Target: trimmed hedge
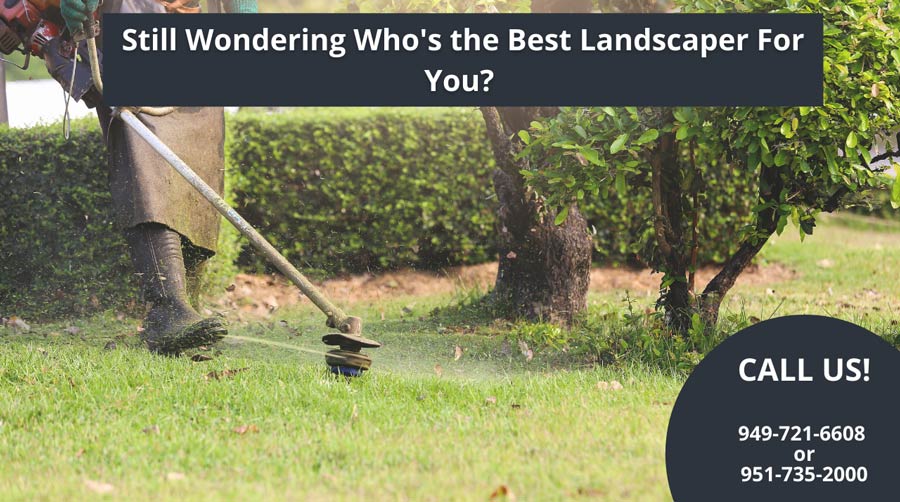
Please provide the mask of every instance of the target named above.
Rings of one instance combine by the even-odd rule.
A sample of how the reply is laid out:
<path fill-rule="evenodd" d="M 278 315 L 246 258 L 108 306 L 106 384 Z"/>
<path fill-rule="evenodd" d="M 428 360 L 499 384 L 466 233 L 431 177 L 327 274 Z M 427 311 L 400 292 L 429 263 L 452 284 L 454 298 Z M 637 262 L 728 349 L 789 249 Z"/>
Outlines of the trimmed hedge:
<path fill-rule="evenodd" d="M 479 113 L 471 109 L 306 109 L 274 114 L 256 113 L 239 114 L 231 120 L 229 153 L 232 164 L 231 175 L 240 212 L 293 261 L 323 274 L 377 270 L 407 266 L 433 269 L 448 265 L 481 263 L 494 257 L 494 213 L 490 175 L 494 164 Z M 262 266 L 261 260 L 246 252 L 241 263 Z"/>
<path fill-rule="evenodd" d="M 71 137 L 66 142 L 59 124 L 28 129 L 9 129 L 0 125 L 0 190 L 4 195 L 0 201 L 0 317 L 11 315 L 41 319 L 74 316 L 112 308 L 130 312 L 139 311 L 137 279 L 133 272 L 124 237 L 114 225 L 112 202 L 108 189 L 107 155 L 96 120 L 83 119 L 73 123 Z M 207 284 L 218 286 L 233 276 L 237 245 L 234 231 L 225 230 L 220 235 L 220 254 L 210 262 Z"/>
<path fill-rule="evenodd" d="M 0 315 L 54 316 L 69 313 L 78 314 L 101 308 L 122 307 L 124 298 L 131 298 L 136 291 L 126 247 L 119 233 L 114 230 L 106 167 L 106 152 L 101 140 L 99 126 L 92 121 L 80 121 L 74 124 L 70 140 L 66 142 L 59 125 L 20 130 L 0 129 L 0 214 Z"/>
<path fill-rule="evenodd" d="M 275 113 L 248 110 L 229 117 L 227 186 L 236 207 L 300 268 L 317 276 L 410 266 L 431 269 L 458 264 L 473 264 L 495 259 L 495 200 L 490 175 L 495 165 L 480 114 L 475 109 L 306 109 Z M 95 120 L 76 122 L 70 142 L 63 139 L 59 125 L 22 130 L 0 129 L 0 243 L 0 314 L 37 318 L 77 315 L 106 308 L 125 309 L 134 304 L 136 285 L 123 239 L 113 226 L 104 149 Z M 630 196 L 609 198 L 605 206 L 587 205 L 582 209 L 596 235 L 598 261 L 620 264 L 633 259 L 650 221 L 649 201 Z M 243 268 L 256 272 L 266 267 L 228 225 L 223 225 L 219 256 L 215 257 L 211 282 L 218 288 L 231 276 L 236 258 Z M 700 261 L 720 260 L 733 240 L 703 229 L 724 229 L 717 221 L 724 212 L 744 214 L 750 209 L 730 206 L 745 197 L 709 201 L 708 222 L 700 222 L 704 237 L 714 243 Z M 738 177 L 725 173 L 713 178 L 734 193 L 748 189 Z"/>

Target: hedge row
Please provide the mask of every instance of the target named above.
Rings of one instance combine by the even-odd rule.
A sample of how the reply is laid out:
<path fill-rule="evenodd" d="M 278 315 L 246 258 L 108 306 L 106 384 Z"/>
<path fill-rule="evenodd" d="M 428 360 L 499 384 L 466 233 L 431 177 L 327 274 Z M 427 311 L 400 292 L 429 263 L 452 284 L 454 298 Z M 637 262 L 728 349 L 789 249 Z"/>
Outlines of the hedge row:
<path fill-rule="evenodd" d="M 43 318 L 78 315 L 110 308 L 135 311 L 141 307 L 136 302 L 138 286 L 123 237 L 114 225 L 111 196 L 108 191 L 108 174 L 105 152 L 97 120 L 82 120 L 73 124 L 71 138 L 66 142 L 59 125 L 22 129 L 0 128 L 0 233 L 0 317 L 14 315 Z M 235 232 L 226 231 L 221 234 L 223 253 L 211 263 L 208 282 L 220 285 L 234 274 L 233 264 L 237 247 Z"/>
<path fill-rule="evenodd" d="M 496 206 L 490 177 L 494 162 L 480 113 L 472 109 L 308 109 L 277 113 L 242 113 L 230 120 L 230 175 L 240 211 L 293 260 L 324 275 L 378 270 L 409 266 L 430 269 L 453 265 L 481 263 L 495 257 L 494 234 Z M 601 203 L 588 201 L 581 205 L 596 241 L 595 261 L 613 264 L 632 263 L 641 253 L 645 238 L 652 230 L 650 199 L 627 194 Z M 740 226 L 746 223 L 754 188 L 743 177 L 711 167 L 707 182 L 717 185 L 717 199 L 702 201 L 708 209 L 699 225 L 701 239 L 712 244 L 702 249 L 701 263 L 723 261 Z M 264 262 L 245 250 L 240 265 L 261 271 Z"/>
<path fill-rule="evenodd" d="M 409 266 L 434 269 L 450 265 L 480 263 L 494 258 L 495 202 L 490 176 L 494 164 L 480 115 L 473 109 L 381 109 L 310 109 L 276 113 L 246 110 L 229 118 L 228 168 L 225 179 L 237 208 L 301 268 L 320 276 Z M 64 141 L 59 125 L 18 131 L 0 128 L 0 247 L 0 315 L 44 317 L 83 313 L 104 308 L 124 308 L 133 300 L 136 289 L 123 239 L 113 226 L 103 146 L 94 120 L 76 123 L 71 140 Z M 602 206 L 586 204 L 582 208 L 597 238 L 597 260 L 615 264 L 629 261 L 639 250 L 642 236 L 649 231 L 650 202 L 633 197 L 611 197 Z M 733 205 L 746 197 L 726 196 L 750 189 L 727 172 L 711 180 L 727 187 L 721 200 L 707 201 L 709 209 L 701 226 L 703 238 L 715 243 L 700 260 L 718 261 L 729 248 L 734 227 L 750 209 Z M 241 267 L 253 271 L 263 270 L 264 264 L 235 239 L 235 231 L 224 231 L 214 279 L 219 285 L 231 272 L 236 256 Z"/>
<path fill-rule="evenodd" d="M 490 174 L 494 166 L 479 114 L 471 109 L 317 109 L 275 113 L 243 113 L 231 120 L 229 152 L 235 199 L 247 219 L 265 230 L 265 234 L 292 259 L 306 268 L 330 274 L 402 267 L 437 268 L 446 265 L 480 263 L 493 257 L 494 212 Z M 246 252 L 241 263 L 258 265 L 262 262 Z"/>
<path fill-rule="evenodd" d="M 105 163 L 106 154 L 100 139 L 99 127 L 87 122 L 80 122 L 74 126 L 70 140 L 65 140 L 59 126 L 42 127 L 25 130 L 0 130 L 0 231 L 0 315 L 55 315 L 67 312 L 80 313 L 102 307 L 121 307 L 123 299 L 135 292 L 127 251 L 119 234 L 114 229 Z"/>

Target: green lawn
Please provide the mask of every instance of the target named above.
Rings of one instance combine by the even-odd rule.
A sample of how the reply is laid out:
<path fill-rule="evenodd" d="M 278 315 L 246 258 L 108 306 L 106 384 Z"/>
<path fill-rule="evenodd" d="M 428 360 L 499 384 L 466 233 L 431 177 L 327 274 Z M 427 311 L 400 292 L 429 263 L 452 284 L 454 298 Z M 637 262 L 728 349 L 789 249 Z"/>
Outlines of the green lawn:
<path fill-rule="evenodd" d="M 447 500 L 486 499 L 499 485 L 506 485 L 521 499 L 556 499 L 582 493 L 637 500 L 665 500 L 667 496 L 663 459 L 665 426 L 680 380 L 639 368 L 553 371 L 523 363 L 521 356 L 499 357 L 495 340 L 433 334 L 430 323 L 375 321 L 368 332 L 386 343 L 377 355 L 375 370 L 362 379 L 349 382 L 327 375 L 320 356 L 254 345 L 225 343 L 215 361 L 202 363 L 151 356 L 127 340 L 109 352 L 102 348 L 108 339 L 132 331 L 109 320 L 80 321 L 81 333 L 53 335 L 65 326 L 35 327 L 27 338 L 5 335 L 0 343 L 0 454 L 0 493 L 12 498 L 62 500 L 93 497 L 97 482 L 113 485 L 112 496 L 124 499 L 156 499 L 161 496 L 189 499 L 298 499 Z M 304 333 L 294 340 L 282 326 L 249 326 L 239 332 L 318 349 L 319 323 L 305 315 L 286 319 Z M 205 379 L 209 371 L 248 368 L 229 379 Z M 624 390 L 598 390 L 597 382 L 619 380 Z M 458 362 L 451 357 L 457 343 L 467 350 Z M 259 430 L 241 435 L 234 429 L 250 425 Z"/>
<path fill-rule="evenodd" d="M 375 352 L 374 371 L 351 383 L 326 374 L 321 355 L 227 339 L 215 349 L 213 362 L 155 357 L 139 348 L 135 335 L 137 320 L 116 320 L 114 314 L 56 324 L 33 325 L 27 334 L 0 327 L 0 493 L 2 498 L 59 500 L 92 499 L 105 490 L 111 498 L 144 500 L 168 497 L 191 500 L 269 498 L 305 500 L 485 500 L 503 484 L 521 500 L 550 500 L 588 496 L 604 500 L 669 500 L 664 467 L 665 427 L 683 377 L 634 363 L 592 367 L 539 347 L 530 363 L 505 341 L 508 328 L 484 325 L 471 334 L 446 327 L 466 321 L 458 314 L 428 315 L 431 310 L 455 299 L 441 296 L 415 299 L 397 298 L 387 304 L 354 306 L 367 320 L 366 333 L 386 344 Z M 767 244 L 762 263 L 779 263 L 797 272 L 790 282 L 737 286 L 722 320 L 732 327 L 774 314 L 829 313 L 857 321 L 887 336 L 895 336 L 900 315 L 900 287 L 891 271 L 900 266 L 900 225 L 853 217 L 829 218 L 804 245 L 787 233 Z M 271 318 L 234 326 L 233 333 L 321 351 L 322 319 L 305 306 L 277 312 Z M 610 330 L 621 324 L 623 290 L 591 294 L 592 316 L 615 311 Z M 246 369 L 222 380 L 206 378 L 211 371 Z M 597 382 L 622 382 L 622 390 L 602 389 Z M 639 311 L 652 304 L 652 297 L 635 298 Z M 454 347 L 463 348 L 462 358 L 454 360 Z M 112 340 L 117 348 L 103 349 Z"/>

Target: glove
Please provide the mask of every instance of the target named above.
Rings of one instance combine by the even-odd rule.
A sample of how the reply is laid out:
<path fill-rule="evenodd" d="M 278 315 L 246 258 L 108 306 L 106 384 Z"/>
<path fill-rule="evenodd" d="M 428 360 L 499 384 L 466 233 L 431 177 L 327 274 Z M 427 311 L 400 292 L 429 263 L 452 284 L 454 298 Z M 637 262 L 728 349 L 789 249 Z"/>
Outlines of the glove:
<path fill-rule="evenodd" d="M 60 5 L 60 10 L 63 18 L 70 33 L 74 34 L 83 31 L 83 23 L 90 18 L 98 8 L 99 4 L 99 0 L 61 0 Z"/>
<path fill-rule="evenodd" d="M 231 0 L 225 2 L 225 8 L 226 12 L 231 13 L 245 14 L 250 13 L 258 13 L 258 9 L 257 0 Z"/>

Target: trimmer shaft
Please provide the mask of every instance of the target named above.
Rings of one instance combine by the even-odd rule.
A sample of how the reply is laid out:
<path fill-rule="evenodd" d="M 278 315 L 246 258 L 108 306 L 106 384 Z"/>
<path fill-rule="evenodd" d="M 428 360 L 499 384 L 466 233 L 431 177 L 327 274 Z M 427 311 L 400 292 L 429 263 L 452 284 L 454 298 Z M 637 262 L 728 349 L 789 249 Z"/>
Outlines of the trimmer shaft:
<path fill-rule="evenodd" d="M 322 341 L 327 345 L 341 347 L 330 351 L 326 355 L 326 363 L 334 374 L 354 377 L 360 375 L 371 367 L 372 360 L 368 355 L 361 353 L 361 348 L 377 348 L 382 345 L 378 342 L 359 336 L 338 333 L 334 333 L 323 336 Z"/>

